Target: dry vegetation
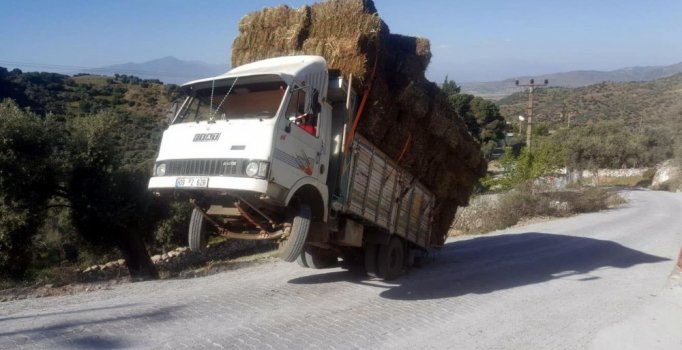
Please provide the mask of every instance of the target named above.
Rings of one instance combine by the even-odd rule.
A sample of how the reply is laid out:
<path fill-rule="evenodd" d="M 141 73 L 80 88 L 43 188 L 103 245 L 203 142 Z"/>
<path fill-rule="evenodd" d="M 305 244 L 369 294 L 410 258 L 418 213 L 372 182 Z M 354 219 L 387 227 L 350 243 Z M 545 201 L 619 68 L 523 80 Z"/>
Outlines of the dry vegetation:
<path fill-rule="evenodd" d="M 458 213 L 451 228 L 450 235 L 465 234 L 477 234 L 507 228 L 525 220 L 541 217 L 564 217 L 580 213 L 594 212 L 615 207 L 626 202 L 615 190 L 598 187 L 584 187 L 567 190 L 552 190 L 528 184 L 526 184 L 511 191 L 499 194 L 479 196 L 473 199 L 471 205 L 465 208 Z"/>

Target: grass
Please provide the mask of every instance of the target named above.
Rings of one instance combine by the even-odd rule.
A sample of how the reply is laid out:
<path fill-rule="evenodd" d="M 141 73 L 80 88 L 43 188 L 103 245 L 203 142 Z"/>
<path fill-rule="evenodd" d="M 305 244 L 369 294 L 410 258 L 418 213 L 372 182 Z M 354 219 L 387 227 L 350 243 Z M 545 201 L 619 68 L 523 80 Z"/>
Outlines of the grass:
<path fill-rule="evenodd" d="M 599 177 L 599 184 L 605 186 L 610 186 L 633 187 L 646 187 L 651 184 L 651 180 L 641 176 L 633 176 L 629 177 Z"/>

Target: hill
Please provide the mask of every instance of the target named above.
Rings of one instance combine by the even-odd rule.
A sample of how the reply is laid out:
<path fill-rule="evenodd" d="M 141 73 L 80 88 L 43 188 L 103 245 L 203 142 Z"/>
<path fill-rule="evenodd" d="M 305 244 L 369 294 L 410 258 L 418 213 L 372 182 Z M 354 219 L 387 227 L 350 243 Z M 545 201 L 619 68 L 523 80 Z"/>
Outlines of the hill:
<path fill-rule="evenodd" d="M 81 74 L 74 76 L 55 73 L 37 72 L 29 72 L 25 73 L 17 69 L 10 71 L 0 66 L 0 100 L 7 98 L 14 99 L 22 108 L 29 108 L 38 114 L 75 115 L 94 113 L 106 109 L 137 115 L 161 118 L 165 114 L 165 110 L 170 104 L 170 100 L 175 98 L 179 90 L 178 85 L 165 85 L 157 79 L 142 79 L 138 77 L 125 75 L 119 75 L 112 77 L 97 75 Z"/>
<path fill-rule="evenodd" d="M 515 80 L 527 81 L 532 78 L 538 81 L 549 80 L 552 87 L 566 87 L 571 88 L 587 86 L 604 82 L 624 82 L 651 81 L 671 76 L 682 72 L 682 62 L 673 65 L 663 66 L 631 67 L 619 69 L 611 71 L 598 71 L 592 70 L 564 72 L 534 76 L 533 77 L 525 76 L 498 81 L 490 82 L 461 83 L 462 92 L 497 100 L 519 91 L 519 88 L 515 86 Z"/>
<path fill-rule="evenodd" d="M 152 161 L 162 132 L 166 126 L 165 116 L 169 105 L 180 94 L 178 85 L 165 85 L 155 79 L 142 79 L 134 76 L 122 75 L 111 77 L 92 75 L 84 75 L 70 76 L 56 73 L 36 72 L 24 73 L 17 69 L 10 71 L 0 66 L 0 100 L 12 99 L 21 107 L 41 115 L 52 114 L 61 119 L 92 115 L 103 111 L 107 111 L 124 119 L 128 128 L 127 133 L 125 161 L 134 164 L 147 164 Z"/>
<path fill-rule="evenodd" d="M 218 75 L 226 72 L 230 67 L 226 64 L 212 64 L 196 61 L 183 61 L 171 56 L 140 63 L 126 63 L 79 71 L 79 73 L 106 75 L 112 76 L 116 74 L 120 74 L 133 75 L 145 79 L 158 79 L 166 83 L 181 84 L 193 80 Z"/>
<path fill-rule="evenodd" d="M 582 125 L 592 122 L 607 120 L 618 120 L 633 128 L 640 128 L 646 126 L 662 127 L 669 126 L 676 129 L 682 125 L 682 73 L 673 76 L 652 81 L 623 83 L 605 82 L 580 88 L 545 88 L 536 90 L 535 97 L 535 122 L 553 127 L 561 125 L 567 125 L 571 116 L 570 125 Z M 527 92 L 523 91 L 499 100 L 498 104 L 503 115 L 508 116 L 527 115 Z"/>

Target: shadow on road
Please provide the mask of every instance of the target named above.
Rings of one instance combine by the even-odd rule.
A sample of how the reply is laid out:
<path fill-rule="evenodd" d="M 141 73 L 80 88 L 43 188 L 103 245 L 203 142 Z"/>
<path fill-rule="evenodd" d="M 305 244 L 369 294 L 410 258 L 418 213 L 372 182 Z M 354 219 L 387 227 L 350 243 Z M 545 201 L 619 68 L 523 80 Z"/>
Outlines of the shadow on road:
<path fill-rule="evenodd" d="M 384 288 L 380 294 L 383 298 L 402 300 L 418 300 L 454 297 L 471 293 L 481 294 L 544 282 L 560 278 L 580 282 L 587 282 L 599 279 L 598 270 L 613 268 L 627 268 L 640 264 L 655 263 L 670 260 L 641 252 L 610 241 L 581 237 L 542 233 L 531 232 L 494 236 L 484 236 L 446 244 L 430 263 L 420 269 L 413 269 L 410 274 L 392 282 L 381 282 L 345 271 L 337 271 L 296 278 L 288 282 L 294 284 L 314 284 L 347 281 Z"/>
<path fill-rule="evenodd" d="M 65 315 L 78 313 L 95 312 L 106 311 L 114 309 L 127 308 L 134 307 L 138 304 L 123 304 L 121 305 L 89 308 L 76 310 L 62 311 L 58 312 L 42 313 L 32 314 L 19 316 L 7 317 L 0 317 L 0 322 L 11 321 L 22 319 L 31 318 L 36 319 L 40 317 L 46 317 L 58 315 Z"/>
<path fill-rule="evenodd" d="M 67 312 L 35 315 L 35 317 L 48 316 L 58 316 L 63 313 L 65 319 L 55 322 L 48 322 L 49 325 L 30 327 L 8 331 L 0 331 L 0 339 L 18 337 L 25 340 L 32 339 L 61 339 L 62 345 L 66 348 L 111 349 L 128 347 L 126 339 L 122 335 L 115 338 L 109 334 L 92 333 L 92 329 L 98 330 L 107 329 L 115 330 L 131 322 L 138 322 L 142 327 L 152 323 L 163 323 L 173 319 L 181 306 L 166 307 L 145 311 L 138 311 L 134 308 L 130 309 L 131 304 L 112 307 L 76 310 Z M 106 311 L 109 311 L 119 316 L 108 316 Z M 120 311 L 111 311 L 120 307 Z M 1 349 L 4 343 L 0 342 Z"/>

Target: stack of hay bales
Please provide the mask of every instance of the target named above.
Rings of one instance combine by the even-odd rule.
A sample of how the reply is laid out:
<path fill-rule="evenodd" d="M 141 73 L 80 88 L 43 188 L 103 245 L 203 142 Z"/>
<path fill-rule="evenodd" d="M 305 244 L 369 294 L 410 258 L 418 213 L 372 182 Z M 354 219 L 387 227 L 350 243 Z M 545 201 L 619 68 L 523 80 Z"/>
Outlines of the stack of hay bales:
<path fill-rule="evenodd" d="M 232 46 L 232 67 L 271 57 L 300 54 L 319 55 L 325 57 L 330 69 L 338 70 L 345 76 L 354 75 L 356 91 L 362 92 L 371 87 L 366 106 L 358 126 L 358 132 L 377 145 L 390 156 L 397 160 L 409 138 L 408 149 L 399 164 L 412 173 L 437 196 L 437 212 L 431 244 L 439 245 L 443 243 L 458 206 L 466 205 L 478 178 L 484 175 L 486 166 L 477 142 L 473 139 L 462 120 L 451 107 L 438 86 L 425 78 L 425 71 L 431 58 L 430 45 L 427 39 L 391 34 L 388 27 L 379 17 L 372 0 L 332 0 L 295 9 L 284 6 L 266 9 L 246 15 L 239 24 L 239 34 Z"/>

